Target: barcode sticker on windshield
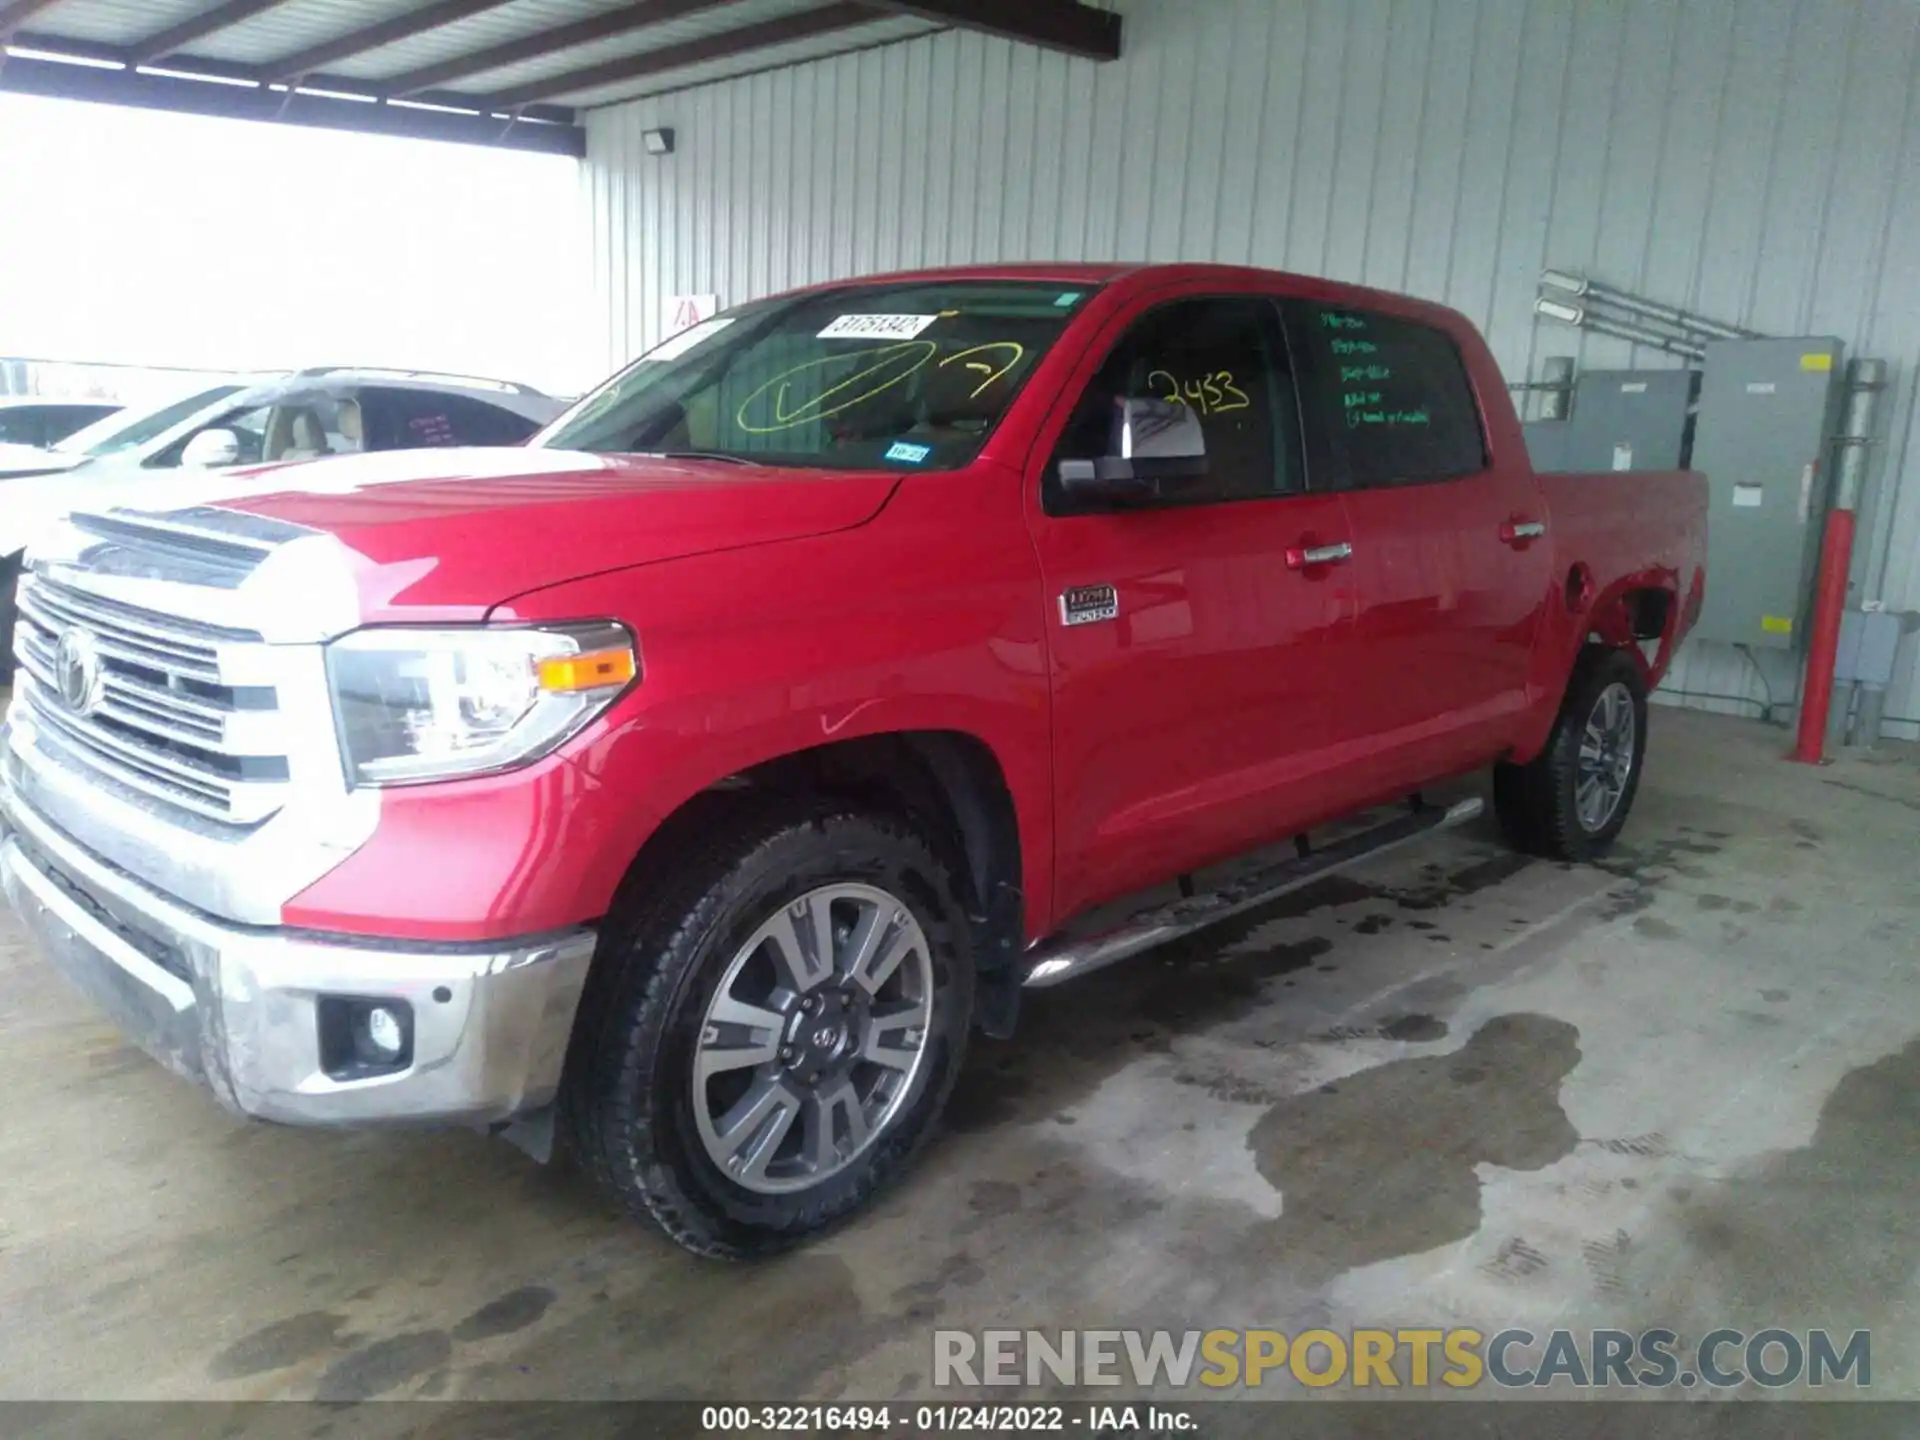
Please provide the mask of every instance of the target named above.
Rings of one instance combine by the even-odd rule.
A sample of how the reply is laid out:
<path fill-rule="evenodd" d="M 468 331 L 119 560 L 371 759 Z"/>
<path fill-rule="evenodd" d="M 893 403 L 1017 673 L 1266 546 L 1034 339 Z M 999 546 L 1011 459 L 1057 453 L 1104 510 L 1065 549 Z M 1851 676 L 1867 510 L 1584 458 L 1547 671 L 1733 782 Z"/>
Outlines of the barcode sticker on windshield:
<path fill-rule="evenodd" d="M 904 340 L 913 339 L 941 317 L 936 315 L 887 314 L 842 315 L 820 332 L 817 338 L 826 339 L 838 338 Z"/>

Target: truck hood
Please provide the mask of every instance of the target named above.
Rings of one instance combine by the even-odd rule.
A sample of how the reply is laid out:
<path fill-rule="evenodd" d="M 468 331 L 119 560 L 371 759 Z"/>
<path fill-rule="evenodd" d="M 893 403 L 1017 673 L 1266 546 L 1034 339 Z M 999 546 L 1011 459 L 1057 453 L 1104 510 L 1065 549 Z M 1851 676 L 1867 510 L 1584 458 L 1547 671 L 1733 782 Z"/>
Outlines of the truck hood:
<path fill-rule="evenodd" d="M 364 620 L 476 615 L 519 594 L 583 576 L 710 552 L 807 537 L 862 525 L 880 512 L 899 482 L 894 474 L 802 470 L 520 448 L 397 451 L 218 474 L 190 487 L 192 500 L 333 534 L 364 563 L 358 579 Z M 180 499 L 182 487 L 170 487 L 169 501 Z"/>

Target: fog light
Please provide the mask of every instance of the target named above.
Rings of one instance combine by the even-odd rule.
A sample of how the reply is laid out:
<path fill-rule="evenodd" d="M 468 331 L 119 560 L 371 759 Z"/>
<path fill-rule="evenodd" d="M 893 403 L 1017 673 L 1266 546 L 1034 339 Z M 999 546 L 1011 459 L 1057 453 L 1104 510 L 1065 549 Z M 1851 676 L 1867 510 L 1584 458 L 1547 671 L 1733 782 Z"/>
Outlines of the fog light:
<path fill-rule="evenodd" d="M 318 1041 L 321 1069 L 332 1079 L 346 1081 L 393 1074 L 413 1064 L 414 1020 L 412 1007 L 404 1000 L 342 996 L 323 996 L 317 1002 Z"/>
<path fill-rule="evenodd" d="M 405 1036 L 401 1019 L 393 1010 L 385 1006 L 374 1006 L 367 1011 L 365 1023 L 367 1040 L 381 1059 L 390 1061 L 398 1057 L 404 1048 Z"/>

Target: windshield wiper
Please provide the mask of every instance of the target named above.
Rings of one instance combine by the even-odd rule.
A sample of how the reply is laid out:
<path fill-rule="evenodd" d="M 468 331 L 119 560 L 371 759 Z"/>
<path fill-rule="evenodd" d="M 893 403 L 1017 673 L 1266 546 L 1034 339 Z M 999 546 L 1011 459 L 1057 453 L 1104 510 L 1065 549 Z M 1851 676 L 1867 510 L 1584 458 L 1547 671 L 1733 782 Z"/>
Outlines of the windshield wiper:
<path fill-rule="evenodd" d="M 697 460 L 722 462 L 745 466 L 757 466 L 759 462 L 740 456 L 723 452 L 692 450 L 676 450 L 674 451 L 644 452 L 648 458 L 655 458 L 673 460 Z"/>

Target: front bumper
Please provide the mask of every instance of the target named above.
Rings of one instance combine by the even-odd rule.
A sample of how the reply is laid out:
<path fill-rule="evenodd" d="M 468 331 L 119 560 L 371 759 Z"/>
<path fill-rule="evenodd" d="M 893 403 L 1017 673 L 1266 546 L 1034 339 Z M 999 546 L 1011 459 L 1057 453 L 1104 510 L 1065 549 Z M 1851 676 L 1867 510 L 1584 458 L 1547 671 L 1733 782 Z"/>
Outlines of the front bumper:
<path fill-rule="evenodd" d="M 225 1106 L 240 1113 L 289 1124 L 328 1125 L 403 1122 L 494 1123 L 540 1109 L 554 1098 L 594 943 L 590 930 L 475 947 L 368 942 L 221 922 L 163 896 L 94 854 L 37 813 L 0 779 L 0 885 L 47 957 L 143 1048 L 179 1074 L 208 1085 Z M 327 996 L 406 1001 L 413 1013 L 412 1062 L 396 1072 L 355 1079 L 334 1078 L 323 1068 L 318 1003 Z"/>

